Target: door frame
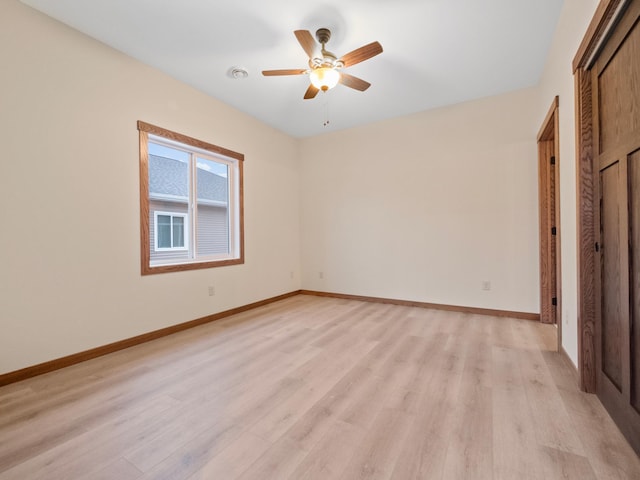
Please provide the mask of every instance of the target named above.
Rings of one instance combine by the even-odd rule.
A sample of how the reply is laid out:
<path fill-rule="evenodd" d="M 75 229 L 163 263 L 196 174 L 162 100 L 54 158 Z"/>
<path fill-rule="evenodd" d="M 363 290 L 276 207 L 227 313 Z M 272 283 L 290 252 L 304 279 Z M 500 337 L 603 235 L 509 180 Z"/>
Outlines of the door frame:
<path fill-rule="evenodd" d="M 593 122 L 591 66 L 601 47 L 623 12 L 628 0 L 601 0 L 575 56 L 573 62 L 575 103 L 576 107 L 576 160 L 577 204 L 578 291 L 578 367 L 581 389 L 590 393 L 596 393 L 596 298 L 596 265 L 594 224 L 597 204 L 594 195 L 596 194 L 595 175 L 597 168 L 594 164 L 594 126 Z"/>
<path fill-rule="evenodd" d="M 562 343 L 561 296 L 560 242 L 559 173 L 559 119 L 558 115 L 559 99 L 557 95 L 553 100 L 548 112 L 537 135 L 538 154 L 539 216 L 540 260 L 540 322 L 545 323 L 556 323 L 558 328 L 558 350 L 560 351 Z M 556 305 L 551 304 L 554 295 L 557 301 Z M 552 228 L 556 228 L 556 234 L 551 233 Z"/>

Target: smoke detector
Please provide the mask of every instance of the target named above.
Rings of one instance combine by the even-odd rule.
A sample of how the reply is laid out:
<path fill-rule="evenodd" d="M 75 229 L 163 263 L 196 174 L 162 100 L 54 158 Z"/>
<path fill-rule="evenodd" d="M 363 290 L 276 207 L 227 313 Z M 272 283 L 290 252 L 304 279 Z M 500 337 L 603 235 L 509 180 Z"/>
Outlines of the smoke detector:
<path fill-rule="evenodd" d="M 238 66 L 234 66 L 229 69 L 228 74 L 230 78 L 238 80 L 244 79 L 248 77 L 249 75 L 248 70 L 243 67 Z"/>

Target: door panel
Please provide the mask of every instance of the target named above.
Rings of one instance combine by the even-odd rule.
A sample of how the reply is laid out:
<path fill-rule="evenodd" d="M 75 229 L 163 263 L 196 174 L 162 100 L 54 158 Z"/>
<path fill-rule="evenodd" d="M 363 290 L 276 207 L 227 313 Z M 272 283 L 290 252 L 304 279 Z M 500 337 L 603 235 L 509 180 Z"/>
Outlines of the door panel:
<path fill-rule="evenodd" d="M 640 86 L 640 64 L 637 60 L 640 56 L 640 27 L 637 22 L 599 76 L 599 105 L 600 119 L 599 123 L 600 131 L 600 154 L 619 145 L 631 136 L 637 135 L 640 130 Z"/>
<path fill-rule="evenodd" d="M 623 368 L 621 351 L 623 338 L 620 305 L 620 226 L 618 206 L 619 186 L 619 163 L 617 162 L 602 171 L 600 175 L 601 210 L 600 214 L 601 262 L 602 293 L 601 298 L 601 316 L 602 370 L 614 384 L 618 390 L 622 391 Z"/>
<path fill-rule="evenodd" d="M 540 224 L 540 308 L 541 314 L 540 319 L 542 323 L 557 323 L 559 307 L 553 304 L 552 300 L 555 296 L 557 302 L 561 301 L 557 282 L 558 274 L 558 260 L 559 250 L 556 246 L 559 235 L 552 235 L 552 228 L 556 226 L 556 232 L 559 233 L 559 225 L 556 220 L 556 177 L 555 172 L 558 167 L 555 149 L 554 128 L 551 128 L 550 139 L 546 136 L 538 141 L 539 204 Z M 556 157 L 556 164 L 551 164 L 551 157 Z M 555 113 L 551 121 L 555 124 Z"/>
<path fill-rule="evenodd" d="M 556 174 L 558 167 L 557 162 L 549 168 L 549 218 L 552 227 L 556 228 L 556 233 L 559 229 L 560 225 L 556 218 L 556 181 L 557 183 Z M 557 268 L 559 261 L 557 252 L 558 238 L 557 234 L 551 236 L 550 247 L 550 267 L 552 271 L 550 278 L 550 289 L 557 303 L 559 298 L 558 291 L 558 281 Z M 557 324 L 558 318 L 558 309 L 557 305 L 552 305 L 552 313 L 551 322 Z"/>
<path fill-rule="evenodd" d="M 640 303 L 640 149 L 628 157 L 629 220 L 630 242 L 630 294 L 631 356 L 632 381 L 631 386 L 631 403 L 635 410 L 640 412 Z"/>

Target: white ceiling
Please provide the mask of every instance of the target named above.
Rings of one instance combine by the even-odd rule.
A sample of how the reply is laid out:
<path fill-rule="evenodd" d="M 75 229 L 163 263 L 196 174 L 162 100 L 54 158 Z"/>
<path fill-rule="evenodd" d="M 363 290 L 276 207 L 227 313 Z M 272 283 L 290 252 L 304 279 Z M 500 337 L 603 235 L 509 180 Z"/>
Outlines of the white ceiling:
<path fill-rule="evenodd" d="M 563 0 L 223 0 L 21 0 L 27 4 L 99 40 L 295 137 L 305 137 L 532 86 L 539 81 Z M 310 30 L 313 35 L 319 27 L 328 27 L 333 35 L 326 48 L 339 56 L 375 40 L 382 44 L 384 53 L 346 70 L 373 85 L 362 93 L 340 85 L 312 100 L 302 100 L 308 84 L 308 76 L 264 77 L 260 72 L 266 69 L 307 68 L 307 57 L 292 32 L 298 29 Z M 231 79 L 228 72 L 233 65 L 248 69 L 249 77 L 242 80 Z"/>

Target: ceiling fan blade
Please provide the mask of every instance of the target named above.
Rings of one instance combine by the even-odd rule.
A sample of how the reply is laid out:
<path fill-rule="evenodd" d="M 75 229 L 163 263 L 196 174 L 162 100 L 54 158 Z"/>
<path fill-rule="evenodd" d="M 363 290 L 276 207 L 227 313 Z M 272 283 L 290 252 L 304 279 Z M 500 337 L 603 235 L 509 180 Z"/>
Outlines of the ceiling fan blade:
<path fill-rule="evenodd" d="M 298 41 L 310 59 L 314 56 L 317 46 L 313 36 L 308 30 L 295 30 L 294 33 Z"/>
<path fill-rule="evenodd" d="M 346 86 L 360 91 L 364 91 L 369 88 L 371 84 L 357 77 L 341 72 L 340 83 Z"/>
<path fill-rule="evenodd" d="M 344 55 L 340 60 L 344 65 L 344 67 L 348 67 L 356 64 L 366 60 L 375 56 L 382 53 L 383 49 L 380 43 L 376 41 L 364 46 L 357 49 Z"/>
<path fill-rule="evenodd" d="M 316 88 L 313 84 L 310 84 L 306 92 L 305 91 L 304 99 L 313 99 L 318 94 L 319 90 L 320 89 Z"/>
<path fill-rule="evenodd" d="M 261 72 L 265 76 L 273 76 L 294 75 L 299 75 L 304 74 L 308 71 L 305 69 L 282 69 L 278 70 L 266 70 Z"/>

